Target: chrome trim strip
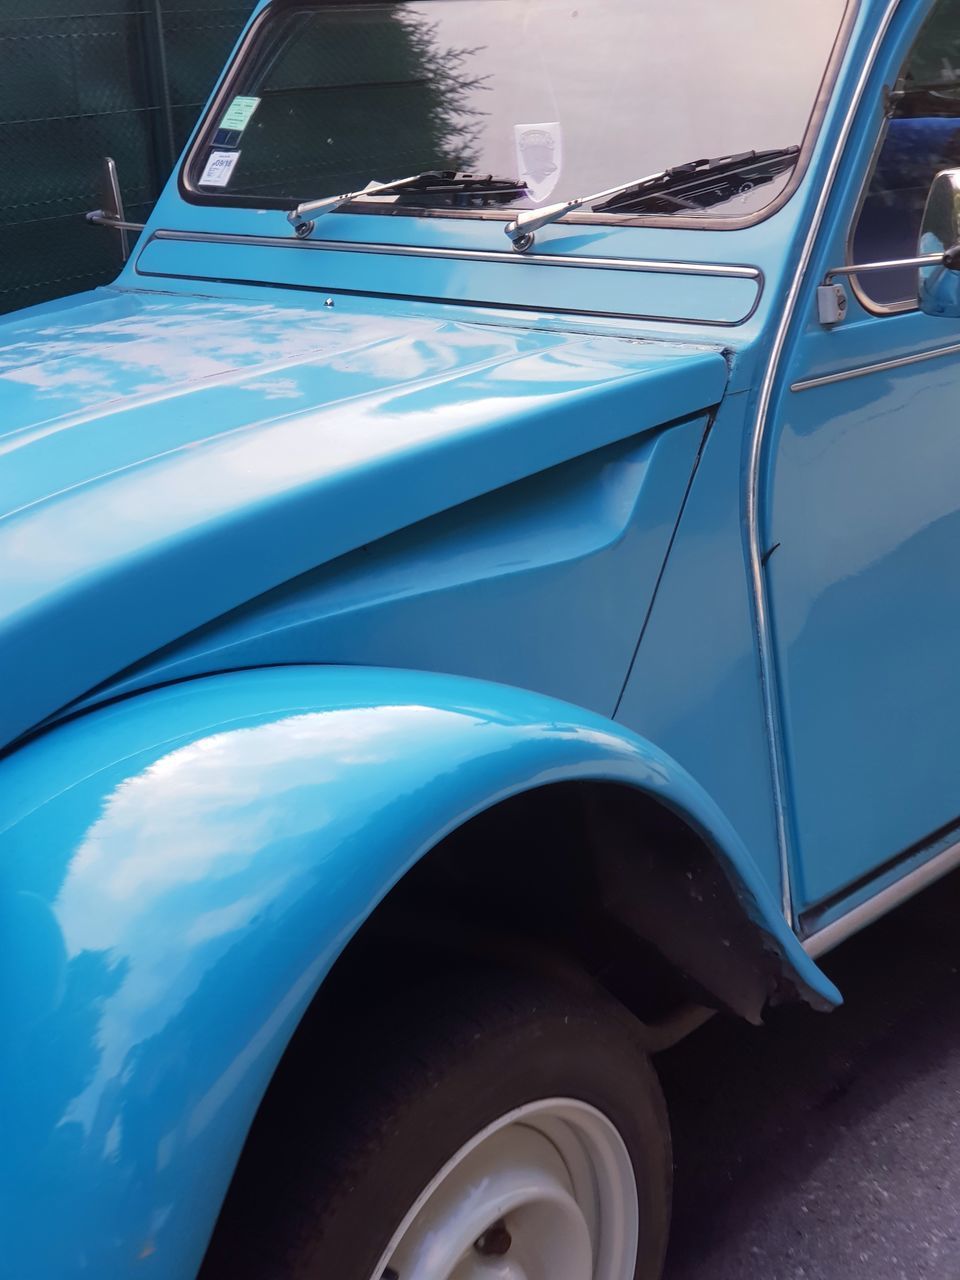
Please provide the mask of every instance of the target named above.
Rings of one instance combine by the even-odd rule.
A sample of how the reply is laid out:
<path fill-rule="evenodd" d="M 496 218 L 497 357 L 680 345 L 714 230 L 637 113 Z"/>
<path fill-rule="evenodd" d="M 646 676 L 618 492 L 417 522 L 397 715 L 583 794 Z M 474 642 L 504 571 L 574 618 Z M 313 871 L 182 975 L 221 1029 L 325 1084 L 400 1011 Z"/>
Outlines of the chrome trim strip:
<path fill-rule="evenodd" d="M 446 259 L 460 261 L 491 262 L 516 265 L 535 264 L 566 268 L 600 268 L 636 272 L 705 276 L 751 280 L 759 283 L 762 279 L 761 269 L 751 266 L 600 257 L 577 257 L 543 254 L 518 255 L 512 251 L 464 250 L 422 246 L 397 245 L 375 242 L 349 242 L 223 233 L 159 229 L 152 234 L 151 239 L 199 243 L 216 243 L 289 249 Z"/>
<path fill-rule="evenodd" d="M 215 283 L 239 286 L 249 286 L 318 293 L 328 296 L 379 298 L 469 309 L 481 309 L 512 314 L 555 317 L 559 316 L 581 318 L 588 321 L 605 320 L 669 324 L 718 328 L 735 328 L 745 323 L 756 313 L 761 294 L 759 287 L 750 311 L 734 320 L 634 312 L 619 312 L 553 307 L 546 311 L 538 304 L 505 302 L 494 299 L 447 298 L 420 293 L 398 293 L 393 290 L 376 291 L 321 285 L 278 283 L 269 279 L 215 275 L 184 274 L 182 270 L 171 272 L 149 271 L 141 267 L 139 257 L 135 267 L 136 274 L 146 279 L 169 279 L 201 283 Z"/>
<path fill-rule="evenodd" d="M 814 959 L 830 950 L 866 926 L 926 888 L 960 865 L 960 841 L 942 851 L 872 897 L 803 941 L 804 950 Z"/>
<path fill-rule="evenodd" d="M 847 265 L 828 270 L 823 281 L 828 282 L 836 277 L 849 277 L 867 273 L 912 267 L 920 267 L 930 265 L 943 265 L 945 256 L 942 252 L 905 258 Z"/>
<path fill-rule="evenodd" d="M 845 369 L 837 372 L 799 381 L 791 385 L 790 390 L 796 392 L 807 390 L 868 375 L 877 372 L 881 372 L 922 362 L 943 356 L 960 353 L 960 343 L 940 348 Z"/>
<path fill-rule="evenodd" d="M 826 174 L 783 310 L 761 387 L 755 424 L 751 442 L 746 482 L 745 513 L 766 729 L 767 733 L 781 872 L 781 905 L 786 921 L 794 926 L 790 852 L 787 829 L 785 771 L 781 753 L 781 737 L 775 657 L 765 591 L 760 522 L 760 477 L 764 438 L 776 377 L 798 300 L 841 161 L 875 61 L 900 0 L 890 0 L 866 56 Z"/>
<path fill-rule="evenodd" d="M 145 230 L 146 224 L 127 221 L 113 216 L 101 210 L 89 212 L 85 215 L 86 221 L 91 224 L 118 231 L 134 231 L 139 233 Z"/>

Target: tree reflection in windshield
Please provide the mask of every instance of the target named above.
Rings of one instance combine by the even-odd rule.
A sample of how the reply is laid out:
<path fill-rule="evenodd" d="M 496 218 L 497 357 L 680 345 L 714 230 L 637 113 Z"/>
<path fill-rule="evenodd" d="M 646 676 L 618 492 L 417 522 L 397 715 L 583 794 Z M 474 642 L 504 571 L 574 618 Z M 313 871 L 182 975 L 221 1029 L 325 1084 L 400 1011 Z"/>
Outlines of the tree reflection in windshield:
<path fill-rule="evenodd" d="M 270 36 L 249 60 L 249 72 L 236 97 L 259 105 L 247 124 L 231 134 L 214 133 L 198 168 L 202 174 L 208 155 L 225 147 L 239 154 L 225 194 L 277 197 L 329 194 L 427 169 L 471 169 L 476 161 L 487 76 L 472 71 L 483 48 L 444 45 L 438 23 L 415 6 L 396 3 L 361 6 L 332 16 L 322 8 L 300 8 L 271 24 Z"/>

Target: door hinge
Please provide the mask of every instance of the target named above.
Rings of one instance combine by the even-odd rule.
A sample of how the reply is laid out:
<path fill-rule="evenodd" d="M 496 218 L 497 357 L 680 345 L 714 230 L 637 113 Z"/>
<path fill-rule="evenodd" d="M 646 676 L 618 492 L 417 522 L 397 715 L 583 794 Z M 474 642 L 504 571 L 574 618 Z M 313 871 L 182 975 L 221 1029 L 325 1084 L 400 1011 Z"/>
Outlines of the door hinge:
<path fill-rule="evenodd" d="M 847 299 L 846 292 L 842 284 L 831 283 L 820 285 L 817 290 L 817 306 L 819 323 L 827 327 L 832 327 L 842 322 L 845 318 L 847 311 Z"/>

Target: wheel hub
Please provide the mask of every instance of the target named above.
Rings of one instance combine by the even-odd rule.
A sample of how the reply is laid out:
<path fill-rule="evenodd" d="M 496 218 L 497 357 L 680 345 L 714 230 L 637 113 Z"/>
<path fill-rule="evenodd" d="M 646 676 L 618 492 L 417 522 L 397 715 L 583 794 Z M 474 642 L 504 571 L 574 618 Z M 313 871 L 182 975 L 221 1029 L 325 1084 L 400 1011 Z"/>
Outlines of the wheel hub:
<path fill-rule="evenodd" d="M 634 1280 L 639 1225 L 636 1181 L 628 1152 L 613 1123 L 590 1105 L 565 1098 L 532 1103 L 502 1116 L 463 1146 L 424 1189 L 394 1235 L 371 1280 Z"/>
<path fill-rule="evenodd" d="M 504 1222 L 500 1220 L 482 1234 L 474 1243 L 475 1250 L 483 1256 L 499 1257 L 505 1255 L 509 1250 L 512 1244 L 512 1238 Z"/>

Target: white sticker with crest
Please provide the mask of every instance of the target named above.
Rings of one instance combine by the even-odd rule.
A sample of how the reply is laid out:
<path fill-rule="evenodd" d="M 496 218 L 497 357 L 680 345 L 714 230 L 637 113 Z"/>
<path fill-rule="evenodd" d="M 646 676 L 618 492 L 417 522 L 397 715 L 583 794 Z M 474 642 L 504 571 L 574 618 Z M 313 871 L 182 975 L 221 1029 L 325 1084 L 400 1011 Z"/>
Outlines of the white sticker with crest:
<path fill-rule="evenodd" d="M 200 178 L 199 185 L 224 188 L 228 185 L 241 153 L 237 151 L 213 151 L 210 156 Z"/>
<path fill-rule="evenodd" d="M 533 202 L 539 204 L 546 200 L 556 188 L 562 174 L 563 156 L 562 125 L 558 122 L 514 125 L 514 133 L 517 165 L 520 180 L 526 187 Z"/>

